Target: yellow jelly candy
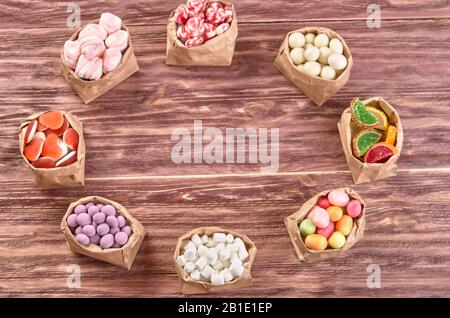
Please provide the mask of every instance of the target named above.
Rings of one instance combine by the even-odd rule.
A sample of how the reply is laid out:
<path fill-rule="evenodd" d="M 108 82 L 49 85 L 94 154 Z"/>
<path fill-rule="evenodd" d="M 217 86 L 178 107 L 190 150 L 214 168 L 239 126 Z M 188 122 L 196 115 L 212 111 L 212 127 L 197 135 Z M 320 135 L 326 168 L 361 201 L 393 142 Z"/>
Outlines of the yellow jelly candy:
<path fill-rule="evenodd" d="M 325 250 L 327 246 L 328 243 L 326 238 L 324 236 L 316 234 L 311 234 L 306 237 L 305 242 L 306 247 L 312 250 Z"/>
<path fill-rule="evenodd" d="M 328 242 L 329 246 L 334 249 L 338 249 L 342 248 L 345 244 L 346 243 L 346 239 L 344 235 L 341 232 L 337 231 L 336 231 L 332 233 L 333 234 L 329 237 Z"/>
<path fill-rule="evenodd" d="M 331 206 L 326 209 L 332 222 L 336 222 L 342 218 L 343 214 L 343 209 L 340 207 L 335 206 Z"/>
<path fill-rule="evenodd" d="M 397 130 L 395 126 L 390 125 L 387 130 L 385 136 L 385 141 L 386 143 L 394 146 L 395 144 L 397 132 Z"/>
<path fill-rule="evenodd" d="M 388 118 L 385 113 L 381 110 L 375 107 L 371 106 L 366 106 L 366 109 L 370 111 L 378 120 L 378 125 L 374 128 L 384 131 L 388 128 L 389 123 Z"/>
<path fill-rule="evenodd" d="M 350 233 L 352 229 L 353 225 L 353 220 L 350 216 L 346 215 L 343 215 L 341 219 L 336 223 L 336 230 L 342 233 L 343 235 L 348 236 Z"/>

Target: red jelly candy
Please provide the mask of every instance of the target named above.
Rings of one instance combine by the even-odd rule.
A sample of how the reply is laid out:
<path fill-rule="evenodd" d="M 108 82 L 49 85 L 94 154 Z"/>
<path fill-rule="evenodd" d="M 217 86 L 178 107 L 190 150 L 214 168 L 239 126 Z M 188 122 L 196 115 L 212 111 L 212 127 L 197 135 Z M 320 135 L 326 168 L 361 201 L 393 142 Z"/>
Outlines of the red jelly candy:
<path fill-rule="evenodd" d="M 40 122 L 38 121 L 37 131 L 44 131 L 48 129 L 48 127 L 44 125 Z"/>
<path fill-rule="evenodd" d="M 69 165 L 77 161 L 77 152 L 75 151 L 71 151 L 56 163 L 57 168 L 58 167 L 61 167 Z"/>
<path fill-rule="evenodd" d="M 205 16 L 206 16 L 206 22 L 217 25 L 222 23 L 224 22 L 226 13 L 225 10 L 221 4 L 217 2 L 213 2 L 208 5 Z"/>
<path fill-rule="evenodd" d="M 200 17 L 196 16 L 187 20 L 185 27 L 186 32 L 189 34 L 191 38 L 197 38 L 202 37 L 205 30 L 204 22 L 202 21 Z"/>
<path fill-rule="evenodd" d="M 41 132 L 36 132 L 33 138 L 30 143 L 25 146 L 24 151 L 24 156 L 30 161 L 34 161 L 38 159 L 41 154 L 43 149 L 43 145 L 46 139 L 45 133 Z"/>
<path fill-rule="evenodd" d="M 328 196 L 323 196 L 318 199 L 317 205 L 324 209 L 326 209 L 331 206 L 331 205 L 327 197 Z"/>
<path fill-rule="evenodd" d="M 188 16 L 189 8 L 185 5 L 182 4 L 178 6 L 175 11 L 175 17 L 176 23 L 181 24 L 185 24 L 188 18 Z"/>
<path fill-rule="evenodd" d="M 28 144 L 32 140 L 35 133 L 37 129 L 38 123 L 38 121 L 36 120 L 32 120 L 27 127 L 24 137 L 25 144 Z"/>
<path fill-rule="evenodd" d="M 47 136 L 42 149 L 42 155 L 45 157 L 49 157 L 57 161 L 68 153 L 68 148 L 66 144 L 60 140 L 56 134 L 52 133 Z"/>
<path fill-rule="evenodd" d="M 59 129 L 55 130 L 47 129 L 45 132 L 47 136 L 51 133 L 54 133 L 59 136 L 62 136 L 65 131 L 69 128 L 69 123 L 67 119 L 65 117 L 64 120 L 63 124 Z"/>
<path fill-rule="evenodd" d="M 55 162 L 52 158 L 46 157 L 40 157 L 42 158 L 38 158 L 37 160 L 32 162 L 33 167 L 38 168 L 54 168 L 55 166 Z"/>
<path fill-rule="evenodd" d="M 63 115 L 61 112 L 57 111 L 50 111 L 39 116 L 39 122 L 43 125 L 53 130 L 56 130 L 60 128 L 63 124 L 64 120 Z"/>
<path fill-rule="evenodd" d="M 185 44 L 186 47 L 188 48 L 202 44 L 204 42 L 203 37 L 195 37 L 188 39 Z"/>
<path fill-rule="evenodd" d="M 75 129 L 71 128 L 69 128 L 63 135 L 63 140 L 66 145 L 72 150 L 74 150 L 76 151 L 78 146 L 79 140 L 79 136 Z"/>

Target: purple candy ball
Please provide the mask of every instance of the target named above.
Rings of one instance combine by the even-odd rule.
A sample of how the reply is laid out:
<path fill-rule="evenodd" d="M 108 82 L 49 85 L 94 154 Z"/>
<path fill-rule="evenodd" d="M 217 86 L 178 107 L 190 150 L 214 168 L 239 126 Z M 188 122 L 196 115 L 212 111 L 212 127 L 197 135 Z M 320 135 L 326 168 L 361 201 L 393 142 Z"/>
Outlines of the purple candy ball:
<path fill-rule="evenodd" d="M 90 203 L 85 204 L 86 208 L 89 209 L 89 207 L 93 206 L 95 204 L 92 202 L 88 202 Z"/>
<path fill-rule="evenodd" d="M 67 219 L 67 223 L 70 227 L 74 227 L 78 226 L 77 217 L 77 215 L 76 214 L 73 214 L 69 215 Z"/>
<path fill-rule="evenodd" d="M 90 240 L 89 240 L 88 236 L 84 235 L 86 234 L 81 233 L 77 235 L 76 234 L 76 239 L 80 244 L 85 245 L 89 244 Z"/>
<path fill-rule="evenodd" d="M 87 212 L 92 218 L 92 216 L 100 211 L 94 204 L 93 206 L 92 206 L 88 208 L 88 212 Z"/>
<path fill-rule="evenodd" d="M 82 226 L 78 226 L 75 230 L 75 234 L 77 235 L 81 233 L 82 233 Z"/>
<path fill-rule="evenodd" d="M 109 233 L 114 235 L 119 232 L 120 232 L 120 229 L 117 227 L 114 227 L 110 228 L 110 229 Z"/>
<path fill-rule="evenodd" d="M 96 205 L 99 209 L 101 212 L 101 210 L 104 206 L 104 204 L 98 203 L 100 204 L 96 204 Z"/>
<path fill-rule="evenodd" d="M 89 237 L 91 237 L 95 235 L 96 234 L 96 230 L 94 226 L 92 225 L 84 225 L 82 229 L 82 233 L 88 236 Z"/>
<path fill-rule="evenodd" d="M 119 233 L 115 234 L 115 242 L 120 245 L 122 246 L 126 244 L 128 240 L 128 235 L 124 232 L 117 232 Z"/>
<path fill-rule="evenodd" d="M 104 223 L 106 218 L 106 215 L 103 213 L 99 212 L 93 215 L 93 221 L 98 224 Z"/>
<path fill-rule="evenodd" d="M 74 212 L 75 214 L 86 213 L 87 211 L 87 209 L 85 205 L 81 204 L 79 205 L 78 205 L 74 208 Z"/>
<path fill-rule="evenodd" d="M 94 235 L 90 237 L 90 242 L 97 245 L 100 243 L 101 237 L 97 234 Z"/>
<path fill-rule="evenodd" d="M 85 213 L 81 213 L 77 215 L 77 221 L 80 226 L 82 226 L 87 225 L 92 223 L 91 216 L 88 215 L 90 214 Z"/>
<path fill-rule="evenodd" d="M 126 219 L 121 215 L 120 214 L 117 218 L 119 228 L 120 227 L 121 228 L 125 226 L 126 224 Z"/>
<path fill-rule="evenodd" d="M 105 249 L 108 248 L 110 248 L 114 243 L 114 236 L 111 234 L 107 234 L 103 236 L 100 241 L 100 246 Z"/>
<path fill-rule="evenodd" d="M 101 212 L 102 212 L 107 216 L 114 216 L 116 214 L 116 210 L 113 206 L 108 204 L 109 205 L 105 205 L 101 210 Z"/>
<path fill-rule="evenodd" d="M 106 222 L 110 227 L 114 227 L 113 228 L 118 226 L 118 221 L 116 217 L 111 215 L 106 218 Z"/>
<path fill-rule="evenodd" d="M 125 226 L 120 230 L 123 232 L 127 234 L 129 238 L 130 235 L 131 237 L 132 231 L 132 230 L 130 226 Z"/>
<path fill-rule="evenodd" d="M 98 233 L 101 237 L 102 236 L 106 234 L 109 233 L 110 228 L 108 224 L 104 223 L 103 223 L 99 225 L 98 224 L 96 231 L 97 229 L 97 235 Z"/>

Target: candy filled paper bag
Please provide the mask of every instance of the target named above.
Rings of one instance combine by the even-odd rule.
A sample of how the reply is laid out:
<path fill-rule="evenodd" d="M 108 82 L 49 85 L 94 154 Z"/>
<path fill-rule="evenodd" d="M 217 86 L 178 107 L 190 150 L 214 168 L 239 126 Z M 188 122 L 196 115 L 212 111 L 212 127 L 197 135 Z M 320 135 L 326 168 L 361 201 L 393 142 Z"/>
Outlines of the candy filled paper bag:
<path fill-rule="evenodd" d="M 84 186 L 85 176 L 85 158 L 86 154 L 83 133 L 82 124 L 77 117 L 67 112 L 61 111 L 71 128 L 75 130 L 79 137 L 76 153 L 76 161 L 68 165 L 51 168 L 37 168 L 31 164 L 24 154 L 25 142 L 25 134 L 26 136 L 28 126 L 46 112 L 37 113 L 30 116 L 21 124 L 19 132 L 19 143 L 21 155 L 26 163 L 30 168 L 36 181 L 42 189 L 50 189 L 64 187 L 71 187 Z M 44 136 L 44 132 L 38 132 Z"/>
<path fill-rule="evenodd" d="M 302 221 L 307 218 L 313 208 L 317 206 L 319 198 L 326 196 L 332 191 L 330 190 L 321 192 L 304 203 L 299 210 L 286 218 L 285 221 L 286 227 L 297 255 L 300 261 L 313 262 L 331 258 L 340 255 L 353 246 L 360 240 L 364 237 L 363 236 L 365 225 L 365 203 L 357 193 L 350 188 L 346 187 L 347 188 L 334 189 L 337 191 L 344 191 L 352 199 L 358 200 L 361 204 L 361 214 L 353 220 L 353 225 L 349 233 L 346 238 L 345 244 L 341 248 L 335 249 L 327 248 L 323 250 L 310 250 L 305 244 L 305 239 L 300 233 L 299 226 Z"/>
<path fill-rule="evenodd" d="M 195 294 L 218 293 L 225 292 L 247 286 L 251 285 L 252 282 L 251 269 L 256 255 L 257 249 L 254 243 L 245 235 L 232 231 L 216 227 L 203 227 L 192 230 L 178 238 L 174 254 L 174 260 L 177 272 L 181 280 L 181 292 L 184 294 Z M 242 274 L 238 277 L 220 286 L 216 286 L 204 281 L 197 281 L 191 278 L 191 277 L 178 262 L 177 259 L 187 242 L 189 242 L 192 235 L 197 234 L 201 236 L 205 234 L 210 235 L 217 232 L 232 234 L 235 238 L 238 237 L 243 241 L 248 252 L 248 257 L 242 264 L 244 268 Z"/>
<path fill-rule="evenodd" d="M 349 79 L 351 69 L 353 65 L 353 60 L 352 55 L 344 39 L 331 29 L 320 27 L 308 27 L 289 32 L 286 36 L 274 61 L 274 65 L 281 73 L 307 96 L 318 106 L 322 105 L 347 83 Z M 298 69 L 295 65 L 290 54 L 289 39 L 290 35 L 297 32 L 304 34 L 310 33 L 319 34 L 326 34 L 330 40 L 335 39 L 339 39 L 342 45 L 342 54 L 347 58 L 347 64 L 344 70 L 337 73 L 332 81 L 319 76 L 311 75 Z"/>
<path fill-rule="evenodd" d="M 64 47 L 61 51 L 60 58 L 60 62 L 63 76 L 72 88 L 80 97 L 86 105 L 95 99 L 118 85 L 140 69 L 135 56 L 130 33 L 127 27 L 123 23 L 121 29 L 128 33 L 128 46 L 124 51 L 119 65 L 114 70 L 102 75 L 98 80 L 86 80 L 81 78 L 76 75 L 74 70 L 69 67 L 64 56 Z M 72 41 L 76 41 L 80 32 L 86 27 L 82 27 L 74 33 L 70 39 Z M 96 20 L 89 23 L 98 23 L 100 20 Z"/>
<path fill-rule="evenodd" d="M 177 22 L 177 10 L 172 11 L 167 26 L 167 37 L 166 64 L 173 65 L 211 66 L 227 66 L 231 65 L 233 59 L 236 40 L 238 34 L 237 17 L 234 7 L 231 3 L 224 1 L 207 1 L 207 5 L 216 2 L 224 6 L 231 6 L 233 14 L 231 23 L 226 31 L 211 38 L 200 44 L 188 48 L 177 36 L 177 31 L 180 26 Z"/>
<path fill-rule="evenodd" d="M 397 175 L 397 162 L 401 154 L 403 143 L 403 130 L 399 115 L 395 109 L 387 101 L 380 97 L 373 97 L 361 102 L 366 106 L 370 106 L 381 110 L 387 117 L 389 126 L 395 127 L 396 135 L 393 144 L 395 152 L 389 160 L 383 163 L 365 163 L 359 158 L 355 157 L 353 150 L 353 139 L 355 134 L 352 122 L 352 111 L 350 106 L 345 110 L 337 124 L 344 152 L 346 159 L 354 181 L 356 184 L 374 181 Z M 381 140 L 385 140 L 385 132 L 383 136 Z"/>
<path fill-rule="evenodd" d="M 125 269 L 130 270 L 146 234 L 145 230 L 141 223 L 130 214 L 125 207 L 114 201 L 98 196 L 87 196 L 89 197 L 84 197 L 70 204 L 61 222 L 61 229 L 63 232 L 68 246 L 73 252 L 85 255 L 101 261 L 109 263 Z M 100 203 L 106 205 L 112 205 L 116 210 L 118 215 L 123 216 L 131 228 L 132 233 L 125 245 L 119 248 L 113 248 L 103 249 L 98 245 L 90 243 L 87 245 L 82 245 L 77 241 L 68 224 L 68 218 L 73 212 L 76 206 L 87 203 L 89 202 Z"/>

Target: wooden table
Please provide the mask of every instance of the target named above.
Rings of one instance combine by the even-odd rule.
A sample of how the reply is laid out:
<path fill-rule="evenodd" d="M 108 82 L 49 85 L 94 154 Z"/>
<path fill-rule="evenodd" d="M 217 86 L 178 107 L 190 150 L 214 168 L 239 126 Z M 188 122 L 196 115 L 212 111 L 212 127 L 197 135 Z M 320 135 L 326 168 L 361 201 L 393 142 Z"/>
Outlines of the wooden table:
<path fill-rule="evenodd" d="M 41 1 L 25 2 L 4 0 L 0 8 L 0 202 L 0 296 L 5 297 L 32 296 L 181 296 L 172 257 L 177 237 L 195 227 L 217 225 L 247 234 L 256 244 L 258 252 L 253 268 L 254 286 L 234 291 L 227 296 L 323 297 L 328 296 L 450 296 L 450 224 L 448 211 L 450 204 L 450 55 L 450 6 L 447 1 L 380 1 L 382 24 L 378 30 L 366 27 L 368 1 L 280 1 L 235 1 L 239 18 L 239 32 L 233 65 L 225 68 L 170 67 L 165 65 L 167 15 L 181 0 L 136 2 L 132 1 L 79 1 L 83 24 L 98 17 L 101 12 L 110 11 L 120 15 L 130 30 L 141 70 L 111 91 L 85 106 L 60 75 L 59 54 L 64 42 L 74 32 L 66 27 L 66 2 Z M 336 124 L 342 111 L 356 95 L 360 97 L 383 96 L 397 108 L 406 132 L 398 176 L 368 184 L 354 185 L 342 150 Z M 295 211 L 311 196 L 320 191 L 350 185 L 365 198 L 367 205 L 367 224 L 364 239 L 344 255 L 331 260 L 314 263 L 301 263 L 297 260 L 282 219 Z M 71 111 L 83 121 L 87 148 L 86 187 L 77 189 L 39 190 L 19 153 L 17 131 L 20 124 L 30 114 L 51 109 Z M 59 224 L 68 204 L 80 197 L 93 194 L 105 196 L 121 203 L 146 226 L 147 236 L 130 272 L 71 252 L 66 246 Z M 312 25 L 325 26 L 335 30 L 347 40 L 354 57 L 354 64 L 348 84 L 319 109 L 272 66 L 272 62 L 285 34 L 292 29 Z M 194 120 L 203 120 L 203 127 L 232 128 L 280 128 L 280 168 L 276 175 L 262 175 L 259 164 L 174 164 L 169 156 L 174 143 L 170 137 L 173 129 L 185 127 L 192 130 Z M 381 288 L 370 289 L 367 285 L 367 268 L 371 263 L 381 267 Z M 66 283 L 70 263 L 81 267 L 81 289 L 69 289 Z"/>

